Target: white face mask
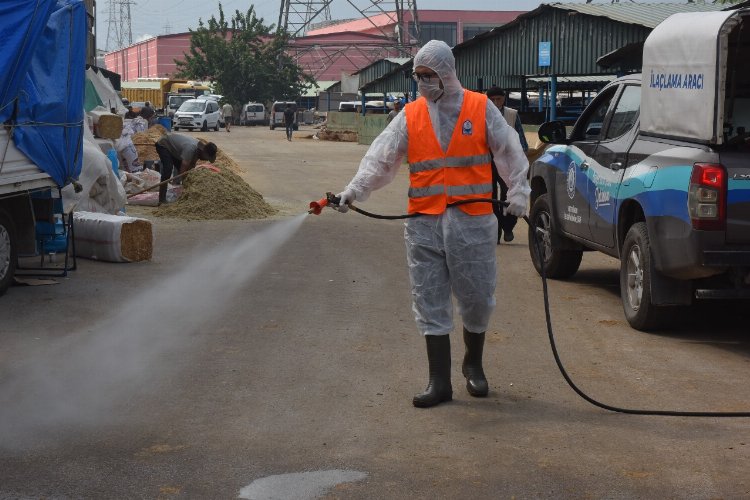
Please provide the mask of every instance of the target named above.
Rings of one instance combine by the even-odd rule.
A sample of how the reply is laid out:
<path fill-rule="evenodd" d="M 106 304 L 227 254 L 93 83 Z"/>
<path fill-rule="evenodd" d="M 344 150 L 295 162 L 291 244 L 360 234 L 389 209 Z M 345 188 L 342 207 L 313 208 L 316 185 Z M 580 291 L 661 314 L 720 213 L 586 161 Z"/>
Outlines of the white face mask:
<path fill-rule="evenodd" d="M 427 82 L 421 81 L 418 82 L 418 89 L 421 95 L 427 99 L 433 101 L 435 101 L 441 97 L 444 93 L 444 89 L 440 88 L 440 83 L 439 79 L 435 78 L 434 81 Z"/>

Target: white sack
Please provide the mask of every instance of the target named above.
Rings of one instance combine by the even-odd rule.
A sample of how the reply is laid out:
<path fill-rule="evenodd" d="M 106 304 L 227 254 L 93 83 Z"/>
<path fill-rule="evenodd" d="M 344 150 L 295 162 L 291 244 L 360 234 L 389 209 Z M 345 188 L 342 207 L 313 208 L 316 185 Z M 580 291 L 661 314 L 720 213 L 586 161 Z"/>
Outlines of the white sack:
<path fill-rule="evenodd" d="M 71 211 L 85 211 L 115 214 L 124 210 L 126 199 L 124 188 L 113 170 L 111 161 L 101 150 L 99 146 L 93 139 L 90 133 L 85 133 L 83 143 L 83 161 L 81 173 L 78 182 L 82 189 L 76 193 L 73 184 L 66 185 L 62 190 L 64 210 L 67 213 Z"/>

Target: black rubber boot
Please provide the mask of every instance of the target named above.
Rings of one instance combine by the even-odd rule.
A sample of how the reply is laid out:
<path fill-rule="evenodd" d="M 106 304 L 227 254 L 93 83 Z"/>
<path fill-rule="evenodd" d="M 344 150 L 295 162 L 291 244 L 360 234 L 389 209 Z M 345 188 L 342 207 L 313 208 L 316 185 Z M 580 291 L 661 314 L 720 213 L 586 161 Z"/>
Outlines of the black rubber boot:
<path fill-rule="evenodd" d="M 431 407 L 443 402 L 452 400 L 452 389 L 450 377 L 450 342 L 449 335 L 425 335 L 426 340 L 429 368 L 429 381 L 425 391 L 413 397 L 413 406 L 422 408 Z"/>
<path fill-rule="evenodd" d="M 167 197 L 168 186 L 166 184 L 159 187 L 159 203 L 166 203 Z"/>
<path fill-rule="evenodd" d="M 467 390 L 469 394 L 475 397 L 484 397 L 488 395 L 488 383 L 484 374 L 482 364 L 483 347 L 485 339 L 485 333 L 474 333 L 470 332 L 464 328 L 463 333 L 466 351 L 462 367 L 462 372 L 467 380 Z"/>

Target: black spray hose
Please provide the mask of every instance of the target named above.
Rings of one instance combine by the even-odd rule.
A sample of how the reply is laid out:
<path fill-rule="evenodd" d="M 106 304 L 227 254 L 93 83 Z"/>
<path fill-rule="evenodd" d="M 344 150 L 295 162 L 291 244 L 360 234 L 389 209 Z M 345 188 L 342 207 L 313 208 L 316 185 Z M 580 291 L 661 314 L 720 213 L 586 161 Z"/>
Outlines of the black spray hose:
<path fill-rule="evenodd" d="M 552 328 L 548 294 L 547 279 L 543 263 L 540 267 L 543 289 L 544 306 L 548 337 L 553 355 L 558 368 L 563 377 L 572 390 L 583 399 L 593 405 L 609 411 L 630 414 L 687 417 L 750 417 L 750 412 L 729 412 L 695 411 L 651 410 L 631 409 L 618 407 L 599 402 L 586 394 L 576 385 L 565 369 L 563 365 L 557 350 Z M 363 215 L 378 219 L 393 220 L 410 218 L 421 215 L 417 213 L 392 216 L 388 216 L 367 212 L 353 205 L 349 205 L 350 209 Z M 451 203 L 446 206 L 450 207 L 472 203 L 491 203 L 497 205 L 508 206 L 508 202 L 495 199 L 466 199 Z M 532 232 L 537 255 L 542 256 L 541 246 L 537 233 L 539 229 Z M 337 199 L 333 196 L 329 201 L 338 206 Z M 528 216 L 522 216 L 523 220 L 531 226 Z"/>

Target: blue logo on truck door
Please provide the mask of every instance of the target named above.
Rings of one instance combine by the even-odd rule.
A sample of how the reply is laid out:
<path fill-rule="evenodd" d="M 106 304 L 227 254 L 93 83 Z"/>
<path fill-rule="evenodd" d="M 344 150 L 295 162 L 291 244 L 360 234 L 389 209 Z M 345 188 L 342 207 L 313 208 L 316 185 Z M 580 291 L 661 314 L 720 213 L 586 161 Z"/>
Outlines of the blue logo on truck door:
<path fill-rule="evenodd" d="M 570 199 L 574 199 L 576 191 L 576 165 L 575 161 L 571 161 L 568 167 L 567 176 L 567 193 Z"/>

